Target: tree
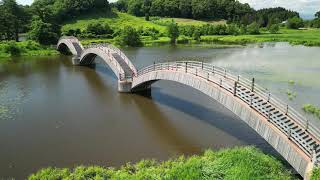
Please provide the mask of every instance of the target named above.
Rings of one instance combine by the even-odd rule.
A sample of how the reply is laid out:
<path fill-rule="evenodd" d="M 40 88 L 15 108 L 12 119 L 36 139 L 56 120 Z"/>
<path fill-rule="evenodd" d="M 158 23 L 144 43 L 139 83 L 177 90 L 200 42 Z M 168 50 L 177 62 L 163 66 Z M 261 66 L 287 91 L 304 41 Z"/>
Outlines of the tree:
<path fill-rule="evenodd" d="M 173 44 L 177 43 L 176 42 L 176 40 L 179 36 L 179 28 L 177 24 L 178 23 L 176 23 L 173 21 L 169 24 L 168 29 L 168 36 L 170 37 L 172 45 Z"/>
<path fill-rule="evenodd" d="M 287 27 L 290 29 L 298 29 L 304 27 L 304 23 L 302 19 L 298 17 L 295 17 L 288 19 L 287 23 Z"/>
<path fill-rule="evenodd" d="M 52 24 L 43 22 L 39 17 L 35 17 L 32 22 L 31 27 L 32 30 L 29 33 L 29 38 L 38 42 L 41 44 L 47 45 L 52 44 L 56 44 L 60 36 L 60 27 L 53 25 Z"/>
<path fill-rule="evenodd" d="M 196 28 L 193 34 L 193 39 L 197 41 L 200 41 L 201 39 L 201 32 L 199 28 Z"/>
<path fill-rule="evenodd" d="M 127 12 L 128 10 L 128 0 L 119 0 L 115 2 L 114 5 L 120 12 Z"/>
<path fill-rule="evenodd" d="M 258 23 L 254 22 L 250 24 L 247 28 L 247 33 L 254 35 L 256 34 L 260 34 L 259 26 Z"/>
<path fill-rule="evenodd" d="M 191 4 L 192 0 L 180 0 L 179 7 L 179 9 L 181 17 L 190 18 L 192 17 L 192 8 Z"/>
<path fill-rule="evenodd" d="M 320 18 L 320 11 L 318 11 L 315 15 L 316 18 Z"/>
<path fill-rule="evenodd" d="M 116 40 L 120 45 L 133 46 L 131 47 L 141 46 L 142 44 L 142 40 L 141 42 L 140 36 L 137 30 L 130 26 L 128 26 L 121 30 L 121 31 L 119 35 L 116 39 Z"/>
<path fill-rule="evenodd" d="M 151 2 L 152 4 L 151 0 L 144 0 L 144 4 L 143 7 L 145 14 L 145 20 L 148 21 L 149 21 L 150 14 Z"/>
<path fill-rule="evenodd" d="M 164 4 L 163 8 L 164 12 L 165 15 L 171 17 L 180 17 L 179 4 L 179 0 L 164 0 Z"/>
<path fill-rule="evenodd" d="M 150 10 L 150 14 L 154 16 L 163 16 L 165 15 L 163 9 L 164 11 L 164 7 L 163 0 L 153 0 L 151 6 Z"/>
<path fill-rule="evenodd" d="M 5 39 L 10 40 L 14 40 L 18 41 L 19 39 L 19 33 L 23 31 L 24 27 L 27 23 L 25 19 L 26 14 L 22 7 L 17 4 L 15 0 L 3 0 L 1 6 L 0 4 L 1 19 L 0 17 L 2 26 L 0 26 L 0 33 Z"/>
<path fill-rule="evenodd" d="M 129 0 L 128 5 L 128 13 L 129 13 L 136 16 L 144 16 L 143 6 L 144 2 L 144 0 Z"/>

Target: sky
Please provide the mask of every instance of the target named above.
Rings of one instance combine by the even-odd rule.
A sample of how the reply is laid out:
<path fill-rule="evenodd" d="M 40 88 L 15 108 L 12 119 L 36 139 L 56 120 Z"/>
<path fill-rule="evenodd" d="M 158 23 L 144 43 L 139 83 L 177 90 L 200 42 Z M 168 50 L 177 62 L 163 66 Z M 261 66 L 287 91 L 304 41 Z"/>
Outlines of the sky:
<path fill-rule="evenodd" d="M 254 8 L 258 10 L 258 9 L 272 7 L 283 7 L 291 10 L 298 11 L 302 17 L 308 19 L 313 18 L 315 13 L 320 10 L 320 0 L 239 0 L 240 2 L 249 4 Z M 32 0 L 17 0 L 18 3 L 23 4 L 30 4 L 34 1 Z M 117 0 L 115 0 L 109 0 L 109 2 L 113 2 Z"/>

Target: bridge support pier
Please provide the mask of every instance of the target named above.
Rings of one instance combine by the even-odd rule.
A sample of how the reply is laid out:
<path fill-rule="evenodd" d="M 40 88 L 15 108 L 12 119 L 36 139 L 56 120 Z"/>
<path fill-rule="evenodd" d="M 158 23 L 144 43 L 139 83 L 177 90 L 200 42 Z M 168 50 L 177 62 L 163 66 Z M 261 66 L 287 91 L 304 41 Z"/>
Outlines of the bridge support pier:
<path fill-rule="evenodd" d="M 129 93 L 131 92 L 132 82 L 124 81 L 118 81 L 118 92 L 125 93 Z"/>
<path fill-rule="evenodd" d="M 80 63 L 80 59 L 77 57 L 73 57 L 72 60 L 72 64 L 75 65 L 79 65 Z"/>

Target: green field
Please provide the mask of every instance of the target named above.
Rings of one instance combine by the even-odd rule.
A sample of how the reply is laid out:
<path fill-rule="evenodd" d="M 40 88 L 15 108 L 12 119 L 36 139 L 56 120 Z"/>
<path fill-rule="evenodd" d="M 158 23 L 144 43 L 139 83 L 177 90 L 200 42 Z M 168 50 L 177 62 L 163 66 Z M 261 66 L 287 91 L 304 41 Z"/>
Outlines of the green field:
<path fill-rule="evenodd" d="M 156 24 L 164 25 L 169 23 L 173 21 L 177 23 L 179 25 L 188 25 L 199 26 L 209 24 L 215 24 L 213 25 L 222 24 L 226 24 L 226 21 L 224 20 L 217 21 L 209 20 L 198 20 L 183 18 L 160 18 L 156 20 L 150 20 Z"/>
<path fill-rule="evenodd" d="M 272 34 L 265 32 L 259 35 L 250 35 L 228 36 L 204 36 L 202 37 L 202 41 L 222 43 L 229 43 L 242 44 L 258 42 L 288 42 L 294 45 L 316 46 L 320 46 L 320 29 L 295 30 L 293 30 L 282 28 L 278 34 Z"/>
<path fill-rule="evenodd" d="M 134 179 L 186 179 L 194 180 L 203 179 L 231 179 L 229 180 L 237 179 L 241 180 L 252 179 L 263 179 L 284 180 L 295 179 L 291 173 L 287 170 L 285 168 L 282 163 L 273 157 L 264 154 L 258 149 L 251 147 L 243 147 L 241 148 L 228 149 L 215 152 L 210 150 L 199 156 L 186 157 L 182 157 L 160 163 L 153 160 L 143 160 L 133 165 L 128 163 L 119 169 L 99 167 L 87 167 L 81 166 L 74 169 L 67 169 L 49 168 L 41 170 L 29 177 L 29 180 L 54 179 L 115 179 L 119 180 Z"/>
<path fill-rule="evenodd" d="M 123 28 L 127 26 L 131 26 L 137 28 L 153 28 L 157 29 L 161 32 L 163 33 L 166 31 L 166 27 L 161 25 L 156 24 L 149 21 L 144 21 L 146 20 L 142 17 L 137 17 L 130 15 L 126 13 L 117 12 L 113 12 L 115 13 L 111 15 L 107 15 L 103 13 L 99 13 L 92 15 L 83 16 L 73 21 L 65 22 L 62 28 L 62 31 L 66 31 L 70 29 L 75 29 L 77 28 L 81 30 L 85 30 L 85 28 L 91 23 L 96 22 L 103 23 L 107 23 L 111 28 L 116 29 Z"/>

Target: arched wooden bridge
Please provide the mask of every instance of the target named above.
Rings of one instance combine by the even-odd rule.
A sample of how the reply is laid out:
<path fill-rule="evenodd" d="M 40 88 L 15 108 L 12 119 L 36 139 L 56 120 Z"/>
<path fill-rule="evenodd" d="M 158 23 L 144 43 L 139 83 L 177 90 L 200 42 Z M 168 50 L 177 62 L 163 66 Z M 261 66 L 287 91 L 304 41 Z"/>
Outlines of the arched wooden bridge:
<path fill-rule="evenodd" d="M 306 179 L 309 179 L 311 170 L 320 163 L 320 129 L 308 121 L 294 109 L 272 95 L 263 88 L 254 83 L 254 79 L 250 80 L 232 74 L 225 69 L 204 63 L 191 61 L 184 61 L 153 64 L 138 71 L 128 58 L 117 48 L 109 44 L 91 45 L 84 48 L 77 39 L 73 37 L 62 37 L 57 45 L 57 49 L 63 51 L 67 47 L 74 56 L 73 59 L 75 64 L 86 65 L 93 63 L 96 56 L 101 57 L 112 70 L 118 78 L 119 82 L 118 87 L 119 92 L 133 92 L 150 90 L 153 83 L 160 80 L 165 80 L 172 81 L 189 86 L 198 90 L 207 95 L 224 106 L 238 116 L 252 128 L 286 159 L 299 174 Z"/>

